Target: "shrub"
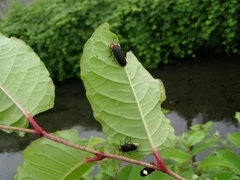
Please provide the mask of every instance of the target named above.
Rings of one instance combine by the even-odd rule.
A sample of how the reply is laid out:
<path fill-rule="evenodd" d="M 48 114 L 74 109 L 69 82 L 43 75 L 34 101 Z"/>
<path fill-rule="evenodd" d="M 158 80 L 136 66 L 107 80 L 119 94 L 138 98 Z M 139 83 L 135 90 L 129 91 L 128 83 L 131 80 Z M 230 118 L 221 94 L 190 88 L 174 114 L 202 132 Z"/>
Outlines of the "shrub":
<path fill-rule="evenodd" d="M 79 77 L 79 70 L 78 63 L 84 44 L 91 33 L 98 25 L 104 22 L 110 22 L 112 30 L 118 34 L 123 50 L 127 51 L 132 50 L 139 58 L 145 67 L 150 68 L 155 68 L 161 63 L 169 63 L 173 59 L 185 58 L 189 56 L 195 57 L 199 53 L 206 51 L 219 52 L 238 53 L 239 39 L 238 35 L 240 6 L 237 0 L 224 1 L 220 0 L 206 0 L 200 1 L 178 0 L 157 0 L 153 1 L 141 0 L 113 1 L 115 0 L 84 0 L 80 1 L 72 0 L 40 0 L 27 7 L 15 3 L 12 7 L 9 14 L 0 22 L 0 31 L 9 36 L 15 36 L 21 38 L 32 47 L 45 63 L 53 78 L 60 81 L 70 78 Z"/>

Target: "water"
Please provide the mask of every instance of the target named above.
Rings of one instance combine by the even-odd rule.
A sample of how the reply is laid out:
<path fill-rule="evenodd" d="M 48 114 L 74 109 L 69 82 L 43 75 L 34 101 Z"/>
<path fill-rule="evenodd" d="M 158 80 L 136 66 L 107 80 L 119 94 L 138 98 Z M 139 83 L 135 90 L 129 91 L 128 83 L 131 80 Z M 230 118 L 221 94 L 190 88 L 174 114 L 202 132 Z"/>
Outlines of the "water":
<path fill-rule="evenodd" d="M 223 57 L 209 59 L 180 62 L 180 63 L 163 66 L 156 70 L 151 72 L 154 77 L 162 79 L 166 88 L 167 98 L 162 107 L 173 111 L 166 116 L 171 120 L 177 135 L 179 135 L 186 131 L 190 125 L 205 122 L 209 120 L 213 120 L 217 121 L 213 129 L 213 133 L 218 130 L 223 138 L 227 133 L 239 131 L 240 127 L 235 123 L 234 116 L 235 112 L 240 110 L 240 61 L 234 57 L 229 58 Z M 91 108 L 85 95 L 85 91 L 83 86 L 81 80 L 73 80 L 56 84 L 56 94 L 57 96 L 54 109 L 48 111 L 35 117 L 36 119 L 48 132 L 54 132 L 58 130 L 71 129 L 76 129 L 82 138 L 88 138 L 92 136 L 105 137 L 101 130 L 100 124 L 94 120 Z M 21 154 L 23 149 L 32 141 L 38 137 L 28 134 L 25 138 L 21 138 L 14 134 L 7 134 L 0 131 L 0 174 L 1 180 L 12 180 L 17 171 L 17 167 L 22 163 L 22 158 Z M 198 158 L 203 158 L 206 154 L 201 154 Z"/>

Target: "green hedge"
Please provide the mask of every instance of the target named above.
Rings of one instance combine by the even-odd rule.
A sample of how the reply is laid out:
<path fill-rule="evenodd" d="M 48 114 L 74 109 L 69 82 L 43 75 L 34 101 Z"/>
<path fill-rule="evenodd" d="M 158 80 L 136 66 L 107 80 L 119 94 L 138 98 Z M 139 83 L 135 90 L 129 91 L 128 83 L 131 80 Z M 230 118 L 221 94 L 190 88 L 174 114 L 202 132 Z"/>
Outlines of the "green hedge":
<path fill-rule="evenodd" d="M 230 0 L 226 1 L 222 0 L 154 0 L 150 1 L 146 0 L 127 0 L 123 1 L 109 0 L 39 0 L 27 7 L 17 4 L 13 5 L 10 12 L 5 18 L 0 21 L 0 31 L 9 36 L 15 36 L 23 40 L 30 45 L 46 64 L 53 78 L 60 81 L 70 78 L 79 76 L 79 61 L 84 44 L 96 27 L 104 22 L 108 22 L 111 26 L 111 30 L 119 36 L 122 48 L 126 51 L 132 50 L 147 68 L 155 68 L 161 63 L 168 63 L 172 59 L 184 58 L 188 56 L 194 57 L 197 53 L 208 51 L 217 52 L 238 53 L 239 40 L 240 4 L 237 0 Z"/>

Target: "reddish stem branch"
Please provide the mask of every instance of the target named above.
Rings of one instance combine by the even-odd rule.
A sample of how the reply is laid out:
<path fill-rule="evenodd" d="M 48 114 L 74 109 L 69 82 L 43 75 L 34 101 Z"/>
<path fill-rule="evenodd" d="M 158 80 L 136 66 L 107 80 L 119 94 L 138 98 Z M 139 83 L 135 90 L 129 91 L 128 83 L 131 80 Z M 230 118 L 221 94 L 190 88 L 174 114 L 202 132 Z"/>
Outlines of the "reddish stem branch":
<path fill-rule="evenodd" d="M 155 148 L 153 151 L 153 155 L 154 155 L 158 163 L 159 169 L 159 170 L 163 172 L 168 173 L 168 171 L 169 171 L 167 167 L 160 156 L 157 150 Z"/>
<path fill-rule="evenodd" d="M 111 158 L 116 159 L 138 165 L 151 168 L 158 170 L 160 169 L 158 167 L 151 164 L 139 161 L 122 156 L 114 154 L 103 153 L 89 148 L 87 147 L 78 145 L 65 140 L 59 138 L 48 133 L 44 131 L 42 135 L 42 136 L 46 138 L 62 144 L 85 151 L 96 155 L 96 157 L 101 157 L 102 159 L 107 158 Z"/>
<path fill-rule="evenodd" d="M 32 114 L 27 113 L 29 112 L 25 110 L 16 99 L 14 99 L 12 95 L 6 90 L 1 86 L 0 87 L 0 88 L 11 100 L 19 109 L 26 117 L 30 123 L 34 128 L 39 135 L 42 135 L 43 130 L 44 131 L 37 123 L 31 115 Z"/>
<path fill-rule="evenodd" d="M 38 135 L 42 136 L 44 132 L 47 132 L 41 128 L 34 119 L 28 112 L 26 112 L 24 113 L 27 118 L 28 119 L 30 123 L 33 127 Z"/>
<path fill-rule="evenodd" d="M 85 161 L 85 163 L 88 163 L 101 160 L 105 158 L 101 156 L 95 156 L 97 157 L 87 158 Z"/>
<path fill-rule="evenodd" d="M 0 123 L 0 129 L 12 130 L 15 131 L 24 132 L 34 134 L 38 134 L 35 130 L 23 128 L 14 127 L 10 126 L 2 125 Z"/>
<path fill-rule="evenodd" d="M 184 180 L 182 177 L 169 170 L 164 163 L 155 149 L 154 148 L 153 153 L 158 162 L 157 166 L 152 164 L 147 163 L 124 157 L 125 156 L 119 156 L 119 155 L 103 153 L 89 148 L 72 143 L 54 136 L 48 133 L 43 129 L 39 126 L 30 113 L 27 112 L 4 88 L 0 86 L 0 88 L 12 101 L 21 111 L 26 117 L 35 130 L 26 129 L 22 128 L 18 128 L 7 126 L 5 126 L 1 125 L 0 128 L 4 129 L 13 130 L 31 133 L 33 134 L 37 134 L 53 141 L 75 148 L 82 150 L 96 155 L 96 157 L 87 159 L 86 162 L 91 162 L 101 160 L 105 158 L 111 158 L 116 159 L 130 163 L 150 168 L 164 172 L 173 177 L 179 180 Z"/>
<path fill-rule="evenodd" d="M 91 153 L 96 155 L 96 157 L 86 159 L 86 163 L 89 162 L 91 162 L 101 160 L 105 158 L 110 158 L 115 159 L 133 164 L 138 165 L 145 167 L 151 168 L 153 169 L 163 171 L 158 166 L 140 161 L 134 160 L 136 159 L 131 159 L 126 157 L 114 154 L 109 154 L 100 152 L 86 147 L 75 144 L 65 140 L 59 138 L 50 134 L 43 130 L 40 134 L 34 130 L 22 128 L 12 127 L 10 126 L 0 125 L 0 129 L 14 130 L 24 132 L 35 134 L 39 135 L 56 142 L 84 151 Z M 182 177 L 169 170 L 167 170 L 167 174 L 179 180 L 185 180 Z"/>

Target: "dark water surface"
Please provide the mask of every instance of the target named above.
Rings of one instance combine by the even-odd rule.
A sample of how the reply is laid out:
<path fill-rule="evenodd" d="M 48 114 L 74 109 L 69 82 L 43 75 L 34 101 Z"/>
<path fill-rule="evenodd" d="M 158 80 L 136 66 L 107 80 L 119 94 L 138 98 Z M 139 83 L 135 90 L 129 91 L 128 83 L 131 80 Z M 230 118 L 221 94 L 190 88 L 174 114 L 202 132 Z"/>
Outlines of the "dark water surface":
<path fill-rule="evenodd" d="M 163 107 L 173 111 L 166 116 L 171 120 L 177 136 L 186 131 L 191 124 L 201 123 L 210 120 L 218 121 L 214 127 L 213 131 L 218 130 L 223 138 L 228 132 L 235 132 L 240 130 L 239 126 L 234 118 L 235 111 L 240 111 L 240 61 L 239 57 L 217 57 L 200 60 L 202 59 L 181 62 L 174 64 L 162 66 L 158 69 L 151 72 L 154 77 L 162 80 L 165 86 L 167 95 L 167 100 L 163 103 Z M 94 120 L 91 108 L 85 94 L 85 90 L 82 84 L 81 80 L 70 80 L 56 85 L 56 96 L 55 107 L 51 110 L 36 116 L 37 121 L 49 132 L 54 132 L 58 130 L 69 129 L 77 129 L 83 139 L 92 136 L 105 137 L 101 130 L 100 124 Z M 23 139 L 14 134 L 7 134 L 0 131 L 0 180 L 12 180 L 16 174 L 17 168 L 22 162 L 22 158 L 21 154 L 23 149 L 32 141 L 38 137 L 32 135 L 28 135 Z"/>

